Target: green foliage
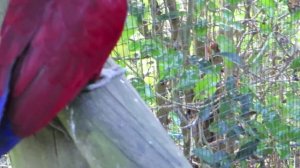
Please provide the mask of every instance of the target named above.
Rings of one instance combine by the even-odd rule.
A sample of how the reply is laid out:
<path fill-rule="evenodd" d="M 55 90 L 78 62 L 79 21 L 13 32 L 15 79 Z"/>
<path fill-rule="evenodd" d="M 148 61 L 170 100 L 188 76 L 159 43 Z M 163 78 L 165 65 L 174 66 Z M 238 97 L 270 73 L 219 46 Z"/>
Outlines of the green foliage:
<path fill-rule="evenodd" d="M 203 161 L 210 165 L 210 166 L 215 167 L 229 168 L 230 167 L 230 163 L 228 161 L 228 154 L 225 153 L 227 152 L 221 151 L 213 152 L 209 150 L 203 148 L 199 148 L 195 150 L 194 149 L 194 154 L 198 156 L 203 159 Z"/>
<path fill-rule="evenodd" d="M 218 75 L 219 74 L 215 74 L 211 73 L 211 74 L 204 75 L 206 76 L 201 80 L 197 82 L 194 88 L 194 92 L 197 93 L 195 97 L 197 99 L 202 100 L 206 98 L 207 96 L 212 95 L 213 95 L 217 88 L 217 83 L 218 83 L 220 79 Z"/>
<path fill-rule="evenodd" d="M 195 25 L 195 33 L 198 39 L 202 41 L 204 41 L 204 40 L 206 37 L 208 29 L 208 24 L 207 20 L 203 19 L 199 19 Z"/>
<path fill-rule="evenodd" d="M 236 52 L 236 48 L 233 40 L 228 37 L 227 37 L 224 35 L 219 35 L 217 38 L 217 42 L 222 53 L 223 52 L 230 52 L 234 53 Z"/>
<path fill-rule="evenodd" d="M 235 164 L 241 166 L 247 163 L 246 159 L 261 158 L 262 160 L 277 156 L 284 162 L 289 160 L 293 153 L 293 148 L 289 145 L 300 143 L 300 97 L 298 76 L 300 64 L 299 54 L 297 45 L 300 41 L 298 21 L 300 17 L 299 10 L 291 11 L 286 1 L 266 0 L 251 1 L 231 0 L 220 1 L 212 0 L 191 0 L 194 11 L 190 11 L 189 4 L 183 4 L 178 0 L 170 1 L 156 0 L 157 4 L 153 6 L 152 1 L 132 0 L 129 4 L 130 10 L 122 37 L 113 55 L 118 62 L 128 68 L 128 76 L 134 86 L 151 107 L 157 107 L 157 93 L 164 95 L 166 106 L 171 106 L 168 116 L 172 121 L 168 128 L 169 134 L 179 145 L 183 145 L 187 137 L 183 136 L 182 118 L 177 114 L 180 109 L 185 116 L 190 115 L 185 111 L 190 105 L 197 114 L 197 122 L 202 123 L 210 122 L 207 129 L 217 137 L 224 137 L 226 141 L 232 141 L 236 143 L 235 152 L 229 152 L 225 150 L 213 150 L 205 143 L 199 146 L 194 146 L 194 155 L 213 167 L 229 167 Z M 156 88 L 156 84 L 163 81 L 165 85 L 164 93 L 160 93 Z M 187 102 L 185 92 L 190 90 L 193 92 L 192 99 Z M 212 42 L 218 44 L 219 51 L 209 48 Z M 176 6 L 170 6 L 171 2 L 176 2 Z M 193 119 L 188 123 L 196 123 Z"/>
<path fill-rule="evenodd" d="M 291 64 L 290 67 L 292 69 L 295 71 L 299 71 L 300 69 L 300 57 L 298 57 L 294 59 Z"/>

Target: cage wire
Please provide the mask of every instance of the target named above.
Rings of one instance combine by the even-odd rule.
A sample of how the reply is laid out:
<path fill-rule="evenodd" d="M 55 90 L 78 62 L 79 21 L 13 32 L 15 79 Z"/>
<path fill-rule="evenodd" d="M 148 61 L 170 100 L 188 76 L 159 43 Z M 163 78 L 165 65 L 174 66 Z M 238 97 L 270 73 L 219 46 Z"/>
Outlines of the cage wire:
<path fill-rule="evenodd" d="M 299 37 L 300 2 L 295 0 L 152 0 L 129 0 L 129 11 L 125 29 L 119 42 L 112 54 L 113 58 L 121 65 L 127 69 L 127 77 L 143 98 L 149 105 L 170 136 L 190 161 L 194 167 L 300 167 L 300 129 L 299 125 L 300 115 L 299 68 L 300 64 L 299 51 Z"/>
<path fill-rule="evenodd" d="M 299 45 L 299 37 L 300 1 L 296 0 L 128 0 L 129 10 L 125 28 L 121 38 L 112 54 L 117 63 L 127 69 L 127 77 L 150 107 L 170 136 L 195 168 L 217 167 L 262 167 L 295 168 L 300 167 L 300 108 L 299 75 L 300 68 Z M 7 167 L 6 159 L 2 158 L 0 166 Z"/>

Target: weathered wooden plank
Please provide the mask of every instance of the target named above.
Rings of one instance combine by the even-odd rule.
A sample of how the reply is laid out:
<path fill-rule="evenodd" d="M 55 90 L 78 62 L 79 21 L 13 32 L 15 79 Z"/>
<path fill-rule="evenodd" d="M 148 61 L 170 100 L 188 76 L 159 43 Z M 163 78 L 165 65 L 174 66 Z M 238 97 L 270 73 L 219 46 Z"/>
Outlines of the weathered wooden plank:
<path fill-rule="evenodd" d="M 16 162 L 30 165 L 31 168 L 40 167 L 47 167 L 48 164 L 59 162 L 53 167 L 58 167 L 63 164 L 57 155 L 63 155 L 58 152 L 64 151 L 65 153 L 66 164 L 74 159 L 74 166 L 66 166 L 69 167 L 74 167 L 78 166 L 76 161 L 87 163 L 92 168 L 151 168 L 155 167 L 172 168 L 188 168 L 190 165 L 168 136 L 163 128 L 147 106 L 124 77 L 113 81 L 104 87 L 98 89 L 91 92 L 84 92 L 73 101 L 65 111 L 59 114 L 59 118 L 65 128 L 72 139 L 69 143 L 75 143 L 74 149 L 69 152 L 70 148 L 66 145 L 61 145 L 66 143 L 65 136 L 54 137 L 56 145 L 51 140 L 49 143 L 47 137 L 53 140 L 53 135 L 48 131 L 44 136 L 43 132 L 39 133 L 35 136 L 28 139 L 23 142 L 11 154 L 13 163 Z M 31 153 L 37 152 L 34 156 L 27 156 L 28 151 Z M 34 159 L 38 160 L 40 155 L 42 159 L 35 163 Z M 82 157 L 75 158 L 79 152 Z M 42 158 L 50 158 L 47 162 Z M 15 168 L 22 167 L 20 163 Z M 42 162 L 46 164 L 41 166 Z M 38 142 L 38 145 L 34 144 Z"/>
<path fill-rule="evenodd" d="M 158 121 L 143 101 L 125 78 L 115 80 L 108 85 L 92 92 L 83 93 L 74 101 L 66 112 L 60 114 L 60 118 L 70 133 L 75 142 L 84 155 L 93 156 L 104 156 L 111 152 L 102 149 L 104 142 L 111 141 L 104 147 L 110 151 L 110 144 L 117 154 L 118 158 L 126 158 L 130 161 L 130 165 L 121 165 L 121 167 L 128 167 L 132 168 L 137 167 L 162 167 L 166 168 L 171 167 L 189 167 L 188 163 L 184 158 L 182 154 L 176 147 Z M 108 157 L 102 161 L 103 167 L 116 167 L 120 166 L 120 161 L 116 160 L 110 161 Z M 92 165 L 95 165 L 93 161 L 87 158 Z"/>
<path fill-rule="evenodd" d="M 23 141 L 9 154 L 11 162 L 13 168 L 88 168 L 89 166 L 85 159 L 81 155 L 80 151 L 78 151 L 71 138 L 66 138 L 65 135 L 50 127 L 48 127 L 43 130 L 37 134 Z"/>

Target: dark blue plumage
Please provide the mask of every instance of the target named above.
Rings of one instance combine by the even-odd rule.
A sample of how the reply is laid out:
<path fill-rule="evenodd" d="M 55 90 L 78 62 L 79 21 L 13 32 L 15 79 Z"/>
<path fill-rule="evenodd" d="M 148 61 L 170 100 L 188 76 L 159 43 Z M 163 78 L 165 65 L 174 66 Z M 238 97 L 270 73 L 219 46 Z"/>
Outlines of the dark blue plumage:
<path fill-rule="evenodd" d="M 1 123 L 0 130 L 0 156 L 10 151 L 21 139 L 21 137 L 17 136 L 13 131 L 10 123 L 8 119 L 6 118 L 4 118 Z"/>

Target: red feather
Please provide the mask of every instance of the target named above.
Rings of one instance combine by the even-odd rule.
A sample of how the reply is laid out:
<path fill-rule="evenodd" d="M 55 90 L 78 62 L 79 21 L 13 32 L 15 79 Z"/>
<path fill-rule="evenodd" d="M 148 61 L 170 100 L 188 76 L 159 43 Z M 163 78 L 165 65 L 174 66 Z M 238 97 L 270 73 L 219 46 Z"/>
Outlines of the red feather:
<path fill-rule="evenodd" d="M 51 121 L 60 110 L 76 96 L 92 77 L 99 73 L 108 56 L 116 43 L 121 33 L 126 15 L 127 4 L 125 0 L 11 0 L 9 6 L 2 30 L 2 39 L 0 47 L 0 55 L 2 60 L 0 64 L 0 85 L 2 89 L 9 76 L 11 76 L 10 86 L 10 93 L 7 107 L 4 114 L 8 116 L 14 132 L 18 135 L 23 137 L 33 134 Z"/>

